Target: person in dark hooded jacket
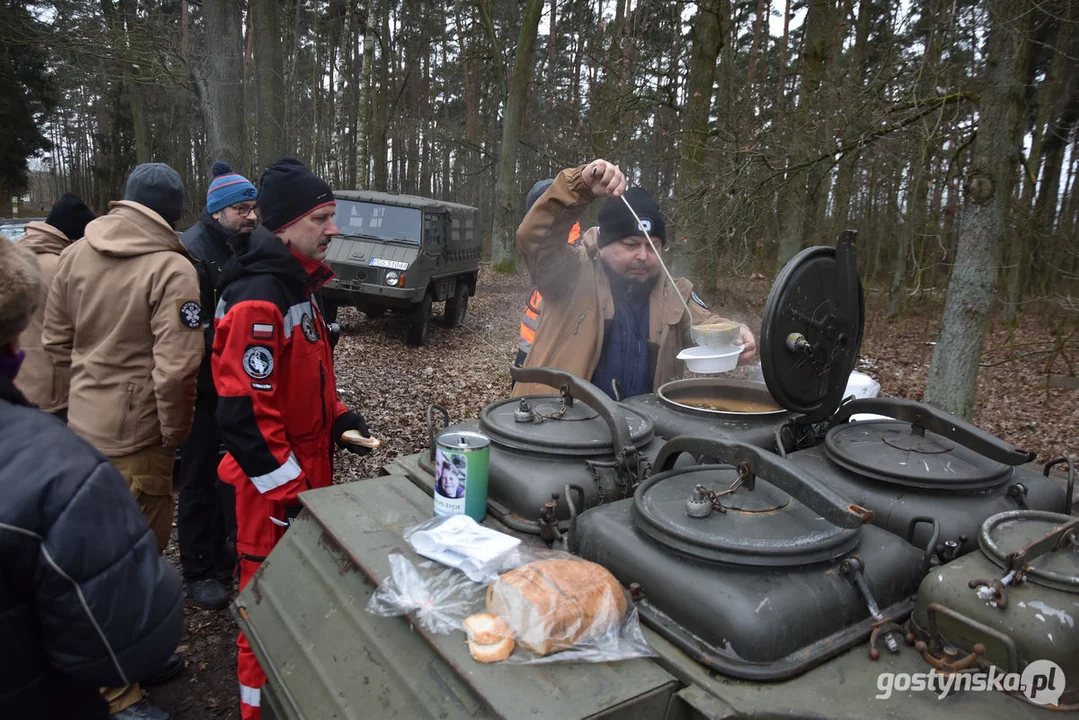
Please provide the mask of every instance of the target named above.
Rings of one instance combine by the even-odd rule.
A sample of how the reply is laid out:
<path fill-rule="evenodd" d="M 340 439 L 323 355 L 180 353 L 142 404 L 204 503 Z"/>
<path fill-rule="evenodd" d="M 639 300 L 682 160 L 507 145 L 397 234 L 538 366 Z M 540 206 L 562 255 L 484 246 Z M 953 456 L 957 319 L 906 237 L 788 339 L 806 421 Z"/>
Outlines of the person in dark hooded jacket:
<path fill-rule="evenodd" d="M 236 560 L 234 551 L 228 549 L 227 536 L 235 537 L 235 501 L 232 487 L 218 479 L 217 469 L 221 439 L 216 419 L 217 396 L 211 372 L 211 354 L 213 339 L 213 313 L 218 301 L 217 287 L 222 271 L 232 254 L 227 242 L 234 234 L 248 232 L 255 227 L 257 190 L 251 182 L 222 161 L 215 161 L 212 167 L 213 178 L 207 191 L 206 204 L 198 222 L 182 235 L 181 241 L 196 263 L 199 279 L 203 329 L 206 341 L 205 356 L 198 375 L 195 411 L 191 434 L 182 449 L 177 481 L 178 490 L 177 527 L 180 558 L 189 594 L 197 605 L 206 609 L 219 610 L 227 606 L 230 592 L 218 577 L 230 575 Z"/>
<path fill-rule="evenodd" d="M 0 497 L 0 692 L 0 717 L 22 720 L 107 718 L 111 709 L 98 687 L 132 685 L 130 697 L 115 697 L 114 718 L 168 718 L 168 714 L 148 704 L 135 684 L 159 672 L 171 658 L 183 631 L 182 594 L 178 575 L 158 553 L 155 538 L 120 472 L 100 453 L 58 419 L 31 406 L 13 382 L 25 355 L 18 342 L 44 292 L 40 268 L 29 250 L 4 241 L 0 245 Z"/>

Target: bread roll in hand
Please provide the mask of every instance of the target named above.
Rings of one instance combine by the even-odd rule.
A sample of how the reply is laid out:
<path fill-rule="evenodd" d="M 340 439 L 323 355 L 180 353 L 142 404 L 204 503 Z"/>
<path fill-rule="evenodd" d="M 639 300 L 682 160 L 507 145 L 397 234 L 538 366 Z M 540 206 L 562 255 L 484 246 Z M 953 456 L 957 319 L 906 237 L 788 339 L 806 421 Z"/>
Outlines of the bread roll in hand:
<path fill-rule="evenodd" d="M 372 437 L 365 437 L 357 430 L 346 430 L 341 437 L 341 441 L 349 443 L 359 445 L 374 449 L 380 448 L 381 442 L 379 439 Z"/>

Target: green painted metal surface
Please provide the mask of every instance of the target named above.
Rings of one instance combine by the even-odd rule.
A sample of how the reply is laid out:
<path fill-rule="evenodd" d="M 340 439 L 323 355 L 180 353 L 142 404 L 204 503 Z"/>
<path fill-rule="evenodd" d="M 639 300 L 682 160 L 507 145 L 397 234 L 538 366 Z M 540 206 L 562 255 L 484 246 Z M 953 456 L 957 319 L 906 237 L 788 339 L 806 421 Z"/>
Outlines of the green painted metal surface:
<path fill-rule="evenodd" d="M 461 718 L 468 717 L 621 718 L 662 719 L 678 683 L 649 659 L 600 664 L 556 664 L 539 666 L 481 665 L 471 659 L 463 633 L 433 636 L 404 618 L 382 618 L 366 613 L 364 605 L 388 570 L 388 553 L 398 550 L 417 560 L 401 537 L 401 530 L 431 517 L 431 498 L 403 476 L 393 475 L 302 494 L 306 509 L 235 603 L 238 615 L 269 678 L 264 693 L 284 718 Z"/>

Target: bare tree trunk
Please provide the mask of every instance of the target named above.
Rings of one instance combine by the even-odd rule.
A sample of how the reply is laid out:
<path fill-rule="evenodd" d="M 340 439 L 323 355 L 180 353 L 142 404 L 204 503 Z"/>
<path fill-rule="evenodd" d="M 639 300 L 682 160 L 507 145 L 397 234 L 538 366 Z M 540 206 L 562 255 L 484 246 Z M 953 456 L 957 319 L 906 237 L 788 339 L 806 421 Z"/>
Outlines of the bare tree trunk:
<path fill-rule="evenodd" d="M 974 157 L 967 177 L 956 259 L 949 284 L 939 340 L 934 350 L 924 398 L 925 402 L 965 418 L 972 417 L 977 377 L 997 276 L 995 264 L 1002 239 L 1008 231 L 1009 206 L 1022 150 L 1020 118 L 1024 92 L 1023 82 L 1028 54 L 1026 50 L 1033 14 L 1024 0 L 990 0 L 988 7 L 990 20 L 984 90 L 981 96 L 979 129 L 974 148 Z"/>
<path fill-rule="evenodd" d="M 752 97 L 756 75 L 758 59 L 758 51 L 762 29 L 762 25 L 765 25 L 766 8 L 770 8 L 770 0 L 758 0 L 757 10 L 753 28 L 753 39 L 749 59 L 749 63 L 746 82 L 747 98 Z"/>
<path fill-rule="evenodd" d="M 514 210 L 516 178 L 517 148 L 520 139 L 522 118 L 526 106 L 531 78 L 534 47 L 543 6 L 543 0 L 526 0 L 515 56 L 514 67 L 503 118 L 502 136 L 495 190 L 495 213 L 492 231 L 492 264 L 495 270 L 501 272 L 515 272 L 515 230 L 518 223 Z"/>
<path fill-rule="evenodd" d="M 205 31 L 205 54 L 207 65 L 205 85 L 200 95 L 200 109 L 208 141 L 209 155 L 212 160 L 224 160 L 242 173 L 248 165 L 247 146 L 244 127 L 244 114 L 237 111 L 237 102 L 243 99 L 243 53 L 242 22 L 239 4 L 234 0 L 204 0 L 202 8 Z"/>
<path fill-rule="evenodd" d="M 372 155 L 372 178 L 371 189 L 385 192 L 388 188 L 387 175 L 388 171 L 387 152 L 387 142 L 389 126 L 389 110 L 388 105 L 392 91 L 389 80 L 389 71 L 392 57 L 388 51 L 390 38 L 389 23 L 390 6 L 386 5 L 378 19 L 381 25 L 381 41 L 379 59 L 379 91 L 382 101 L 375 103 L 373 93 L 368 93 L 365 102 L 375 132 L 364 132 L 365 139 L 373 137 L 375 150 L 371 151 L 369 145 L 366 154 Z M 365 56 L 367 41 L 365 37 Z"/>
<path fill-rule="evenodd" d="M 825 75 L 826 65 L 832 55 L 830 38 L 833 31 L 831 20 L 834 15 L 834 0 L 811 0 L 806 15 L 801 64 L 803 69 L 797 109 L 788 113 L 791 130 L 789 150 L 788 170 L 780 196 L 781 200 L 781 226 L 777 262 L 780 268 L 800 250 L 806 237 L 815 230 L 814 223 L 819 216 L 819 208 L 822 174 L 810 160 L 817 153 L 813 138 L 819 138 L 820 120 L 816 112 L 817 94 Z"/>
<path fill-rule="evenodd" d="M 285 146 L 286 110 L 284 73 L 284 54 L 282 38 L 281 6 L 278 0 L 250 0 L 249 11 L 252 16 L 255 63 L 254 71 L 257 88 L 257 97 L 258 161 L 257 166 L 260 170 L 266 167 L 278 157 L 290 151 Z"/>
<path fill-rule="evenodd" d="M 903 280 L 907 272 L 908 259 L 916 238 L 923 230 L 927 208 L 929 176 L 929 166 L 935 151 L 935 144 L 932 139 L 934 128 L 930 126 L 937 120 L 939 116 L 929 116 L 922 130 L 917 155 L 912 156 L 912 179 L 906 204 L 907 216 L 899 229 L 899 242 L 889 290 L 889 301 L 888 314 L 891 318 L 899 313 L 901 304 Z M 936 73 L 943 47 L 942 35 L 947 25 L 947 16 L 951 8 L 938 0 L 933 0 L 925 6 L 932 19 L 926 23 L 926 51 L 923 57 L 919 80 L 916 86 L 914 102 L 923 102 L 933 95 L 936 87 Z"/>
<path fill-rule="evenodd" d="M 723 23 L 730 19 L 721 16 L 722 0 L 706 0 L 700 4 L 693 26 L 687 85 L 687 97 L 682 126 L 683 139 L 676 193 L 679 209 L 674 236 L 682 236 L 688 239 L 678 265 L 694 269 L 705 290 L 712 290 L 717 282 L 703 218 L 706 194 L 704 158 L 709 128 L 709 120 L 718 57 L 724 42 Z"/>

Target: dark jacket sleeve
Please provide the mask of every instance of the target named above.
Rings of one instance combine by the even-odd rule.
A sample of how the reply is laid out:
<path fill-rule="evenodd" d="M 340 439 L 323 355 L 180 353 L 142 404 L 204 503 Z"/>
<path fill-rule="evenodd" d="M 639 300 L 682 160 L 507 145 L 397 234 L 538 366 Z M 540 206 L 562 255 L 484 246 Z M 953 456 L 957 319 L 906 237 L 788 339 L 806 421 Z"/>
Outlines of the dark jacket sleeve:
<path fill-rule="evenodd" d="M 155 540 L 123 477 L 109 461 L 88 448 L 77 448 L 61 460 L 61 471 L 67 475 L 41 498 L 42 509 L 51 520 L 41 541 L 36 583 L 37 614 L 49 663 L 83 687 L 116 686 L 139 681 L 160 669 L 179 643 L 183 627 L 182 590 L 177 572 L 157 552 Z"/>
<path fill-rule="evenodd" d="M 204 354 L 197 381 L 198 398 L 215 399 L 216 393 L 212 377 L 211 360 L 214 332 L 213 325 L 217 302 L 216 283 L 207 248 L 208 238 L 206 238 L 203 223 L 199 222 L 183 234 L 181 240 L 193 260 L 198 278 L 202 315 L 200 319 L 204 336 Z"/>

